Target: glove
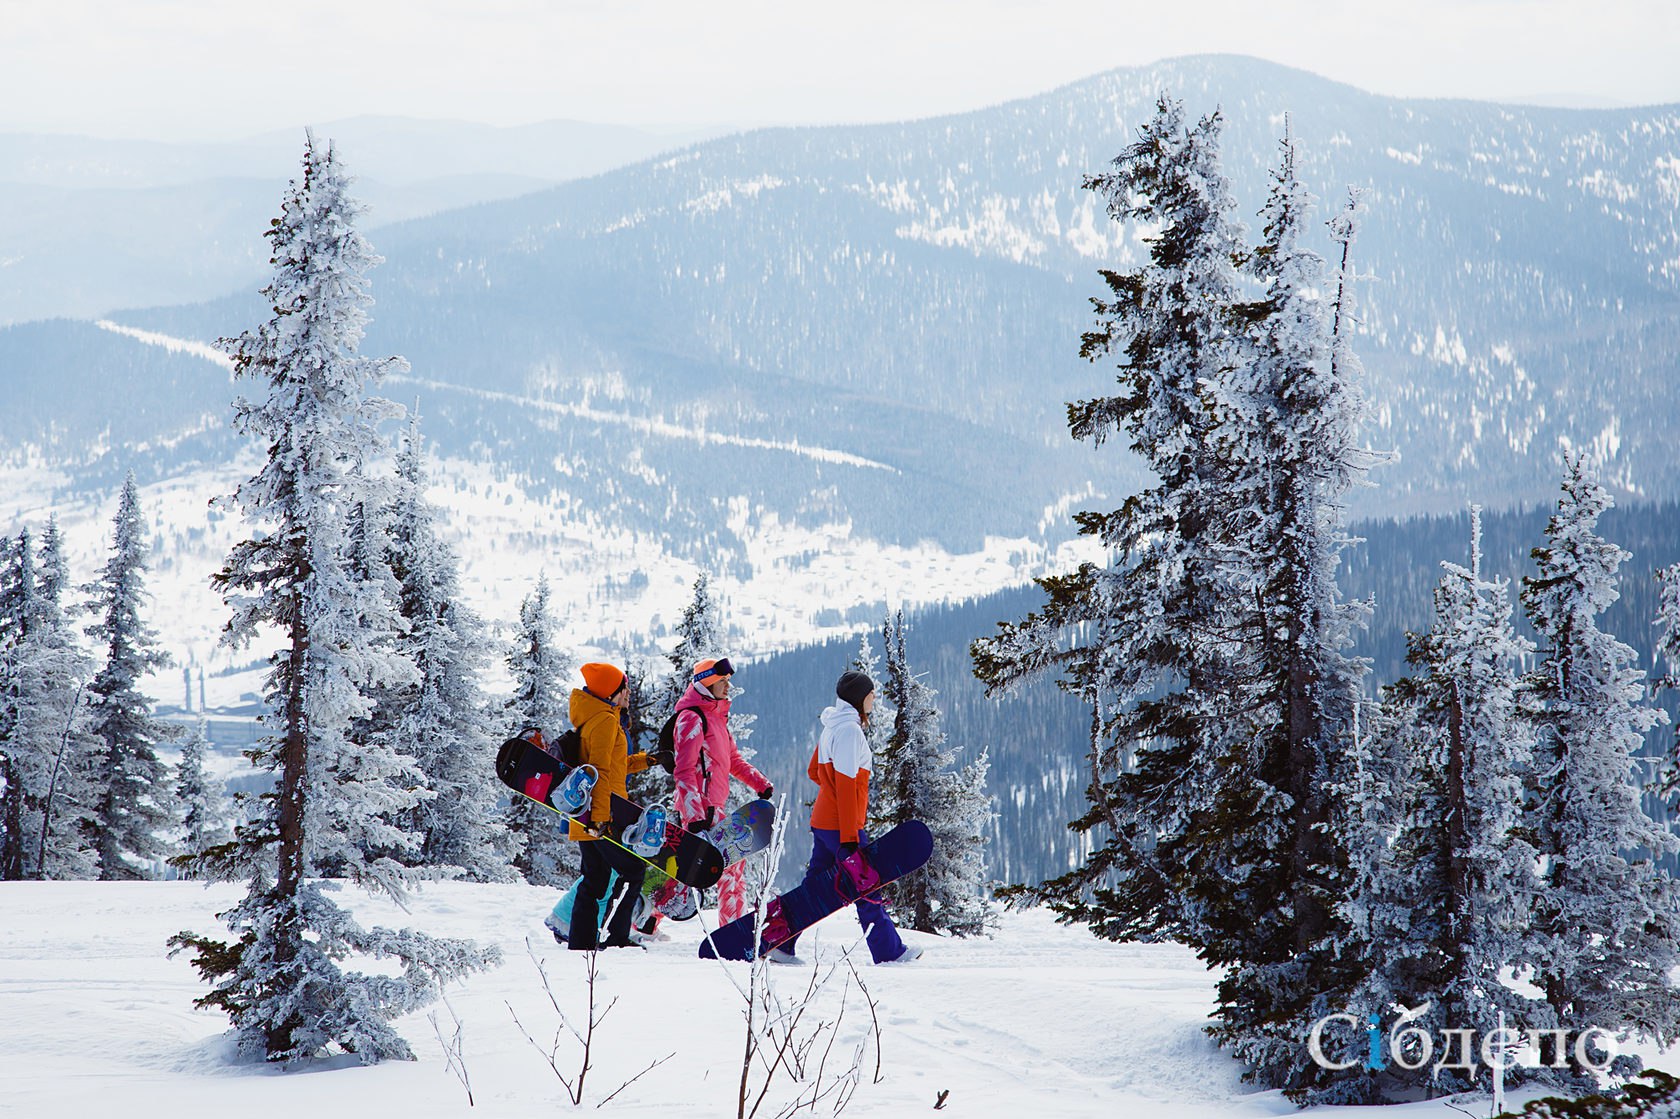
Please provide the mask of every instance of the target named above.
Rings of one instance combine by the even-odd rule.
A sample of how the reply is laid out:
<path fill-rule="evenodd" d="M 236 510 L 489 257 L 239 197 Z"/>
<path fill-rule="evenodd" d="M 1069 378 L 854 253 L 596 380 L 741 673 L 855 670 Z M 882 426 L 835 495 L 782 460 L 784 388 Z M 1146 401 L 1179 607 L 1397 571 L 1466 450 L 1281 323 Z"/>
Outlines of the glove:
<path fill-rule="evenodd" d="M 705 814 L 688 825 L 688 830 L 694 833 L 699 834 L 710 831 L 716 824 L 716 810 L 708 809 Z"/>
<path fill-rule="evenodd" d="M 668 773 L 674 773 L 674 750 L 659 750 L 652 755 L 653 761 Z"/>
<path fill-rule="evenodd" d="M 758 799 L 768 801 L 773 797 L 774 791 L 773 786 L 767 785 L 762 791 L 758 793 Z"/>
<path fill-rule="evenodd" d="M 843 860 L 855 854 L 859 848 L 859 844 L 855 841 L 843 842 L 839 844 L 839 859 Z"/>

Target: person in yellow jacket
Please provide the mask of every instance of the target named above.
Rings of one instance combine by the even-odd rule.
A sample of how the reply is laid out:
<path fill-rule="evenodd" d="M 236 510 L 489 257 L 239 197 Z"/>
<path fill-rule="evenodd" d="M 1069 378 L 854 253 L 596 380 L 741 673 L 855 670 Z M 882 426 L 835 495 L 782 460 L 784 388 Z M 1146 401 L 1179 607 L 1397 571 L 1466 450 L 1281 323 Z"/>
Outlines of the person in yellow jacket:
<path fill-rule="evenodd" d="M 629 935 L 637 898 L 640 894 L 647 864 L 613 842 L 601 840 L 611 827 L 611 797 L 627 795 L 627 775 L 647 768 L 650 758 L 645 752 L 630 754 L 622 716 L 630 694 L 625 672 L 612 665 L 598 662 L 582 665 L 581 673 L 586 684 L 570 694 L 570 718 L 580 737 L 582 760 L 597 772 L 587 824 L 574 820 L 569 826 L 569 838 L 579 841 L 582 870 L 567 943 L 571 950 L 593 951 L 600 947 L 628 947 L 634 944 Z M 611 908 L 603 939 L 597 924 L 600 900 L 606 897 L 614 870 L 620 878 L 620 904 Z"/>

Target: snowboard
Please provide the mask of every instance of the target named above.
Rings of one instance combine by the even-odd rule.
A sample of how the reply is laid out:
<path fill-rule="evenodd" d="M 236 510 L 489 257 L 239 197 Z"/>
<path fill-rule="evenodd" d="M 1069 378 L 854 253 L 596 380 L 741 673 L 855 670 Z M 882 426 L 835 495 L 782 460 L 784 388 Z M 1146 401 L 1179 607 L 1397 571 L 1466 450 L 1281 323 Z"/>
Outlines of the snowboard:
<path fill-rule="evenodd" d="M 726 867 L 767 848 L 771 843 L 775 813 L 774 805 L 764 800 L 754 800 L 737 809 L 708 832 L 702 833 L 708 841 L 722 853 Z M 690 920 L 698 913 L 698 901 L 693 890 L 674 879 L 661 885 L 653 894 L 654 905 L 667 916 L 678 921 Z"/>
<path fill-rule="evenodd" d="M 765 908 L 766 930 L 761 947 L 753 912 L 719 927 L 700 943 L 699 957 L 735 960 L 753 960 L 761 949 L 772 949 L 832 914 L 853 905 L 858 895 L 848 889 L 837 865 L 835 879 L 804 883 L 772 899 Z M 865 858 L 880 876 L 880 882 L 872 888 L 871 893 L 921 868 L 931 857 L 934 848 L 931 833 L 923 822 L 912 820 L 901 823 L 861 849 Z"/>
<path fill-rule="evenodd" d="M 569 820 L 575 818 L 551 798 L 572 769 L 527 738 L 514 736 L 503 743 L 497 755 L 496 768 L 499 779 L 513 791 Z"/>
<path fill-rule="evenodd" d="M 703 835 L 724 855 L 726 866 L 740 861 L 757 852 L 768 848 L 771 842 L 775 816 L 774 806 L 768 801 L 754 799 L 736 810 Z"/>
<path fill-rule="evenodd" d="M 724 868 L 723 855 L 705 839 L 671 823 L 667 824 L 664 846 L 650 858 L 637 853 L 618 841 L 614 835 L 624 824 L 638 821 L 643 811 L 639 805 L 613 794 L 612 831 L 600 838 L 618 846 L 665 876 L 700 889 L 707 889 L 718 881 Z M 498 777 L 513 791 L 567 820 L 576 819 L 551 802 L 552 791 L 567 775 L 569 767 L 524 737 L 508 739 L 501 747 L 496 762 Z"/>
<path fill-rule="evenodd" d="M 639 822 L 644 811 L 642 807 L 617 794 L 612 794 L 611 802 L 612 830 L 604 838 L 646 862 L 661 873 L 686 885 L 703 890 L 715 884 L 721 877 L 726 865 L 723 854 L 705 838 L 684 828 L 673 818 L 666 818 L 664 844 L 652 857 L 641 855 L 616 838 L 628 827 Z"/>

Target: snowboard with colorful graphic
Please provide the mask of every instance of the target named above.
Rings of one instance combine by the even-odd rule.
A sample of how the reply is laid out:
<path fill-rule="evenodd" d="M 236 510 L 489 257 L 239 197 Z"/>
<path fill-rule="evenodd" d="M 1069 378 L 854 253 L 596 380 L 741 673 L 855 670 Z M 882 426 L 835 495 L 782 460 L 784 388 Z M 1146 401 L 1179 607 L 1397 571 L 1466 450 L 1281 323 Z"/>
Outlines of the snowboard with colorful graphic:
<path fill-rule="evenodd" d="M 619 846 L 660 873 L 697 889 L 707 889 L 720 879 L 725 865 L 723 854 L 706 839 L 671 823 L 665 825 L 660 847 L 649 856 L 619 841 L 620 820 L 641 821 L 644 809 L 614 793 L 611 826 L 601 838 Z M 577 770 L 590 767 L 569 767 L 524 736 L 507 740 L 499 750 L 496 767 L 499 778 L 513 791 L 569 821 L 587 817 L 589 800 L 566 802 L 563 794 L 577 782 Z"/>
<path fill-rule="evenodd" d="M 703 958 L 750 960 L 799 934 L 826 917 L 850 906 L 862 895 L 868 895 L 922 867 L 931 858 L 934 843 L 927 825 L 913 820 L 899 824 L 863 848 L 861 865 L 849 859 L 848 863 L 870 876 L 867 887 L 860 893 L 845 863 L 836 867 L 835 879 L 804 883 L 770 901 L 765 910 L 765 925 L 762 935 L 757 931 L 754 912 L 721 926 L 702 941 L 698 954 Z"/>
<path fill-rule="evenodd" d="M 720 850 L 728 867 L 768 847 L 771 843 L 775 814 L 774 806 L 768 800 L 753 800 L 738 808 L 711 830 L 702 833 L 709 842 Z M 694 891 L 676 880 L 671 880 L 661 884 L 652 895 L 653 904 L 667 916 L 679 921 L 691 919 L 698 913 L 698 900 Z"/>
<path fill-rule="evenodd" d="M 621 847 L 648 862 L 668 877 L 702 890 L 716 884 L 727 864 L 723 853 L 702 835 L 689 831 L 661 810 L 646 809 L 614 793 L 611 799 L 612 828 L 607 837 Z M 631 845 L 632 838 L 646 822 L 645 817 L 656 810 L 662 822 L 661 846 L 655 854 L 649 855 Z"/>

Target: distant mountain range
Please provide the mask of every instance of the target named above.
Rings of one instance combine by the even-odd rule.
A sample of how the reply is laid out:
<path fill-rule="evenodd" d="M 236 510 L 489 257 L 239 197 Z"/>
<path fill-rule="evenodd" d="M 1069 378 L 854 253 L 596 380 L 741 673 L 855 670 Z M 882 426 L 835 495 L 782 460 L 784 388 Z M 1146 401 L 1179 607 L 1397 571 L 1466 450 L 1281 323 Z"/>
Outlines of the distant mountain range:
<path fill-rule="evenodd" d="M 63 135 L 0 134 L 0 325 L 54 316 L 92 316 L 135 304 L 191 302 L 220 296 L 261 279 L 268 255 L 262 234 L 277 205 L 278 191 L 298 165 L 305 133 L 302 127 L 236 141 L 198 144 L 105 140 Z M 564 120 L 506 129 L 462 122 L 362 116 L 319 125 L 318 132 L 354 154 L 369 228 L 487 201 L 509 198 L 625 165 L 724 131 L 666 133 Z"/>
<path fill-rule="evenodd" d="M 457 530 L 477 554 L 534 567 L 573 564 L 579 603 L 609 601 L 632 574 L 666 567 L 666 604 L 680 578 L 703 566 L 722 575 L 760 639 L 788 618 L 867 619 L 890 602 L 960 596 L 1022 580 L 1056 562 L 1070 507 L 1105 507 L 1140 480 L 1124 453 L 1074 444 L 1065 435 L 1064 402 L 1109 391 L 1113 372 L 1076 357 L 1101 268 L 1134 265 L 1146 250 L 1137 232 L 1114 225 L 1079 183 L 1127 144 L 1165 89 L 1197 114 L 1223 109 L 1227 169 L 1245 213 L 1258 211 L 1287 113 L 1303 151 L 1302 173 L 1331 215 L 1350 185 L 1365 190 L 1360 342 L 1374 412 L 1369 441 L 1400 456 L 1360 498 L 1359 513 L 1388 515 L 1550 501 L 1560 447 L 1584 448 L 1618 491 L 1656 499 L 1680 494 L 1680 458 L 1669 435 L 1680 333 L 1680 107 L 1579 111 L 1386 98 L 1256 60 L 1221 55 L 1122 70 L 984 111 L 895 125 L 767 130 L 725 137 L 551 189 L 377 228 L 374 317 L 365 350 L 406 355 L 413 373 L 386 393 L 418 408 L 453 485 L 495 495 L 463 503 Z M 24 323 L 0 332 L 0 458 L 51 465 L 61 495 L 103 487 L 130 465 L 154 483 L 226 465 L 237 449 L 220 423 L 232 392 L 224 369 L 162 340 L 202 343 L 254 325 L 265 313 L 253 285 L 212 302 L 109 313 L 106 328 L 83 320 Z M 551 525 L 611 529 L 627 542 L 609 557 L 564 557 Z M 521 537 L 474 522 L 512 504 L 549 518 Z M 653 609 L 630 600 L 612 626 L 634 629 Z M 338 140 L 351 171 L 363 169 L 354 143 Z M 262 214 L 278 208 L 278 176 Z"/>

